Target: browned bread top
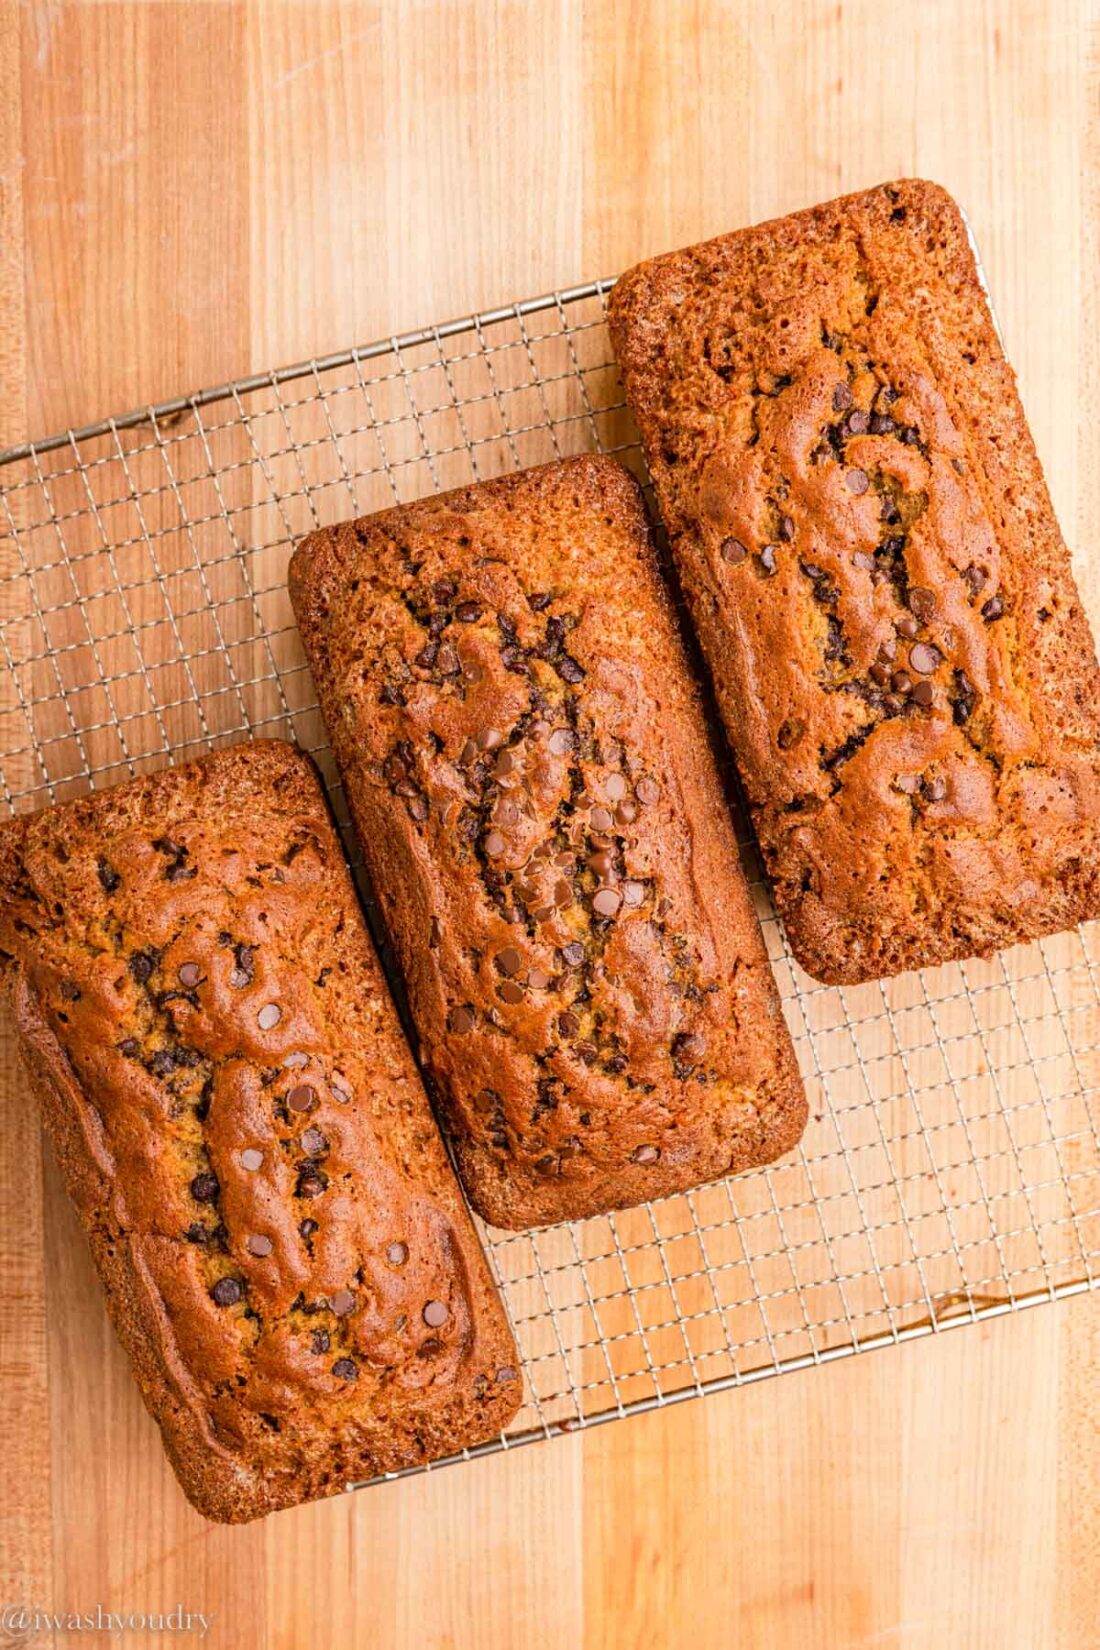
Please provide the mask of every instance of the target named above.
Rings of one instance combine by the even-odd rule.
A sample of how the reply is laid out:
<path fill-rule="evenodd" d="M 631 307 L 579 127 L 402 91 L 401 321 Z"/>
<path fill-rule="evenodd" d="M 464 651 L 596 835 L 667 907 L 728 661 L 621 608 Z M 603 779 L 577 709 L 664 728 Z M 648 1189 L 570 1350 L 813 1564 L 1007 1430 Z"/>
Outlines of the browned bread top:
<path fill-rule="evenodd" d="M 509 1227 L 559 1220 L 639 1201 L 774 1157 L 797 1141 L 806 1113 L 797 1067 L 743 876 L 687 663 L 654 562 L 638 484 L 614 461 L 590 456 L 499 479 L 320 533 L 299 548 L 290 571 L 294 604 L 355 821 L 408 990 L 425 1068 L 435 1080 L 469 1196 L 488 1219 Z"/>
<path fill-rule="evenodd" d="M 489 1437 L 509 1420 L 520 1396 L 513 1344 L 363 924 L 318 781 L 308 759 L 281 742 L 226 748 L 204 759 L 0 828 L 0 951 L 24 1047 L 67 1184 L 88 1232 L 116 1322 L 184 1488 L 203 1513 L 238 1521 Z"/>
<path fill-rule="evenodd" d="M 885 186 L 644 263 L 619 280 L 610 299 L 612 338 L 793 949 L 805 968 L 824 980 L 855 981 L 977 952 L 1066 926 L 1100 911 L 1099 681 L 1093 644 L 1010 370 L 995 332 L 961 213 L 940 187 L 912 181 Z"/>

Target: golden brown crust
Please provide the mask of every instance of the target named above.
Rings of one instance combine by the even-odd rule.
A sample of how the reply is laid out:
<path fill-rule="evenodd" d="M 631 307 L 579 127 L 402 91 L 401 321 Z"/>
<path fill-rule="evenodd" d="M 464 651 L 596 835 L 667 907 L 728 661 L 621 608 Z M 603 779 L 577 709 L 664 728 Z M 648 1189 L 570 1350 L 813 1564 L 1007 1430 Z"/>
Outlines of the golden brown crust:
<path fill-rule="evenodd" d="M 319 784 L 307 757 L 278 741 L 226 748 L 207 758 L 0 828 L 0 956 L 24 1056 L 70 1194 L 87 1231 L 113 1319 L 187 1495 L 207 1517 L 238 1522 L 491 1437 L 509 1421 L 521 1396 L 514 1347 L 367 936 Z M 442 1324 L 424 1320 L 429 1301 L 447 1308 Z"/>
<path fill-rule="evenodd" d="M 805 969 L 826 982 L 854 982 L 993 949 L 1100 915 L 1100 683 L 1093 644 L 1014 383 L 994 330 L 960 211 L 940 187 L 906 180 L 641 264 L 615 285 L 610 302 L 611 334 L 792 948 Z"/>
<path fill-rule="evenodd" d="M 796 1142 L 805 1120 L 805 1099 L 669 603 L 653 560 L 639 487 L 613 460 L 586 457 L 489 482 L 317 534 L 300 546 L 291 566 L 291 594 L 361 842 L 408 991 L 423 1065 L 434 1081 L 470 1199 L 492 1223 L 516 1228 L 625 1206 L 774 1158 Z"/>

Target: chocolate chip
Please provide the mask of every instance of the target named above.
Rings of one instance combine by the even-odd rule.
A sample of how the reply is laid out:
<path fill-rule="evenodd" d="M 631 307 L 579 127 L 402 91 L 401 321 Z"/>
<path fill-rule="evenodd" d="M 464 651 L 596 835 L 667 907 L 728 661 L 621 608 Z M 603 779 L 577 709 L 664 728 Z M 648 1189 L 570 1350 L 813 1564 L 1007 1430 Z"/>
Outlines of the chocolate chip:
<path fill-rule="evenodd" d="M 888 666 L 880 662 L 874 662 L 869 669 L 869 674 L 872 680 L 877 686 L 885 687 L 890 679 L 890 672 Z"/>
<path fill-rule="evenodd" d="M 497 995 L 503 1001 L 511 1005 L 520 1004 L 524 999 L 524 993 L 522 987 L 514 981 L 506 980 L 497 985 Z"/>
<path fill-rule="evenodd" d="M 784 721 L 779 727 L 776 738 L 779 748 L 785 751 L 793 748 L 799 742 L 805 731 L 804 723 L 798 718 L 792 718 Z"/>
<path fill-rule="evenodd" d="M 121 1041 L 118 1046 L 119 1051 L 126 1057 L 133 1057 L 137 1055 L 139 1051 L 139 1044 L 137 1039 L 130 1037 Z"/>
<path fill-rule="evenodd" d="M 561 679 L 568 684 L 577 684 L 585 679 L 585 671 L 576 659 L 567 654 L 562 654 L 560 658 L 553 660 L 554 668 Z"/>
<path fill-rule="evenodd" d="M 643 904 L 646 894 L 646 888 L 644 883 L 634 880 L 627 880 L 622 887 L 623 902 L 625 906 L 635 908 Z"/>
<path fill-rule="evenodd" d="M 444 1302 L 437 1300 L 428 1300 L 423 1309 L 422 1316 L 425 1323 L 432 1328 L 437 1328 L 446 1323 L 450 1315 L 449 1310 Z"/>
<path fill-rule="evenodd" d="M 578 941 L 568 943 L 562 949 L 562 956 L 568 965 L 574 967 L 581 965 L 585 959 L 585 949 L 582 943 Z"/>
<path fill-rule="evenodd" d="M 150 954 L 138 951 L 132 955 L 128 963 L 128 970 L 136 984 L 145 984 L 152 975 L 156 961 Z"/>
<path fill-rule="evenodd" d="M 681 1061 L 694 1061 L 702 1058 L 706 1051 L 706 1040 L 704 1032 L 698 1031 L 683 1033 L 676 1036 L 672 1046 L 674 1055 Z"/>
<path fill-rule="evenodd" d="M 475 1015 L 473 1009 L 466 1005 L 460 1005 L 451 1009 L 448 1018 L 448 1025 L 451 1032 L 457 1035 L 463 1035 L 468 1033 L 473 1029 L 475 1022 Z"/>
<path fill-rule="evenodd" d="M 579 1028 L 579 1021 L 575 1015 L 569 1012 L 564 1012 L 558 1016 L 558 1028 L 561 1035 L 568 1038 L 576 1037 Z"/>
<path fill-rule="evenodd" d="M 921 681 L 914 686 L 911 696 L 913 702 L 922 707 L 927 707 L 932 704 L 934 697 L 934 691 L 931 684 L 926 681 Z"/>
<path fill-rule="evenodd" d="M 268 1256 L 272 1253 L 273 1245 L 272 1241 L 268 1236 L 258 1234 L 249 1236 L 246 1241 L 246 1248 L 253 1255 L 260 1258 Z"/>
<path fill-rule="evenodd" d="M 452 601 L 457 592 L 457 587 L 454 581 L 448 578 L 442 578 L 433 583 L 431 590 L 432 599 L 439 605 L 444 606 Z"/>
<path fill-rule="evenodd" d="M 926 643 L 918 643 L 910 650 L 909 657 L 910 666 L 915 671 L 923 675 L 930 675 L 935 671 L 942 659 L 941 651 L 933 645 Z"/>
<path fill-rule="evenodd" d="M 352 1359 L 345 1357 L 341 1357 L 335 1361 L 332 1367 L 332 1374 L 344 1381 L 351 1382 L 358 1379 L 358 1367 Z"/>
<path fill-rule="evenodd" d="M 643 776 L 637 783 L 635 790 L 638 799 L 645 804 L 650 805 L 656 802 L 660 795 L 660 788 L 656 780 L 649 776 Z"/>
<path fill-rule="evenodd" d="M 439 649 L 437 657 L 437 666 L 441 673 L 446 676 L 458 674 L 461 668 L 461 664 L 456 650 L 448 643 L 443 643 Z"/>
<path fill-rule="evenodd" d="M 734 537 L 728 537 L 722 541 L 720 548 L 720 554 L 723 560 L 730 565 L 737 565 L 744 561 L 748 554 L 747 548 L 741 541 Z"/>
<path fill-rule="evenodd" d="M 608 775 L 603 783 L 603 793 L 606 799 L 615 802 L 619 801 L 627 794 L 627 781 L 621 773 L 616 772 Z"/>
<path fill-rule="evenodd" d="M 190 1186 L 190 1191 L 193 1198 L 202 1203 L 214 1203 L 217 1199 L 220 1189 L 218 1180 L 215 1174 L 207 1170 L 196 1175 L 192 1180 Z"/>
<path fill-rule="evenodd" d="M 105 858 L 100 857 L 97 864 L 97 873 L 103 889 L 108 893 L 115 891 L 120 885 L 122 879 Z"/>
<path fill-rule="evenodd" d="M 419 794 L 406 800 L 406 810 L 410 818 L 415 822 L 422 823 L 428 818 L 429 808 L 427 800 L 423 795 Z"/>
<path fill-rule="evenodd" d="M 498 1383 L 505 1384 L 513 1382 L 518 1378 L 518 1373 L 514 1366 L 506 1365 L 497 1370 L 495 1378 Z"/>
<path fill-rule="evenodd" d="M 482 609 L 476 602 L 466 601 L 458 604 L 455 610 L 455 617 L 459 622 L 468 624 L 477 622 L 482 617 Z"/>
<path fill-rule="evenodd" d="M 981 615 L 988 623 L 1000 618 L 1004 612 L 1004 603 L 1000 595 L 995 595 L 983 604 L 981 611 Z"/>
<path fill-rule="evenodd" d="M 321 1129 L 315 1126 L 311 1126 L 304 1131 L 300 1137 L 300 1144 L 302 1149 L 308 1156 L 315 1157 L 325 1154 L 328 1150 L 328 1142 Z"/>
<path fill-rule="evenodd" d="M 657 1146 L 650 1144 L 645 1144 L 636 1148 L 632 1154 L 631 1161 L 640 1164 L 651 1164 L 657 1162 L 660 1156 L 660 1151 Z"/>
<path fill-rule="evenodd" d="M 310 1218 L 305 1218 L 299 1224 L 298 1229 L 299 1233 L 304 1240 L 307 1240 L 315 1234 L 319 1228 L 318 1222 Z"/>
<path fill-rule="evenodd" d="M 904 707 L 905 701 L 899 696 L 891 692 L 883 697 L 883 706 L 890 714 L 895 714 L 901 711 Z"/>
<path fill-rule="evenodd" d="M 330 1301 L 331 1309 L 336 1316 L 347 1316 L 355 1309 L 356 1299 L 351 1290 L 341 1289 L 333 1294 Z"/>
<path fill-rule="evenodd" d="M 240 1159 L 243 1169 L 252 1172 L 259 1170 L 263 1163 L 264 1155 L 261 1150 L 254 1148 L 246 1148 L 241 1152 Z"/>
<path fill-rule="evenodd" d="M 551 984 L 551 976 L 543 970 L 534 967 L 528 972 L 527 982 L 529 989 L 544 990 Z"/>
<path fill-rule="evenodd" d="M 211 1294 L 216 1304 L 222 1307 L 227 1307 L 237 1304 L 242 1297 L 243 1289 L 240 1280 L 233 1277 L 223 1277 L 216 1282 L 211 1290 Z"/>
<path fill-rule="evenodd" d="M 574 736 L 570 728 L 558 728 L 553 731 L 548 742 L 548 748 L 553 755 L 564 755 L 572 751 L 574 744 Z"/>
<path fill-rule="evenodd" d="M 934 615 L 936 607 L 936 600 L 933 592 L 923 587 L 916 586 L 909 589 L 907 597 L 907 604 L 913 614 L 923 623 L 928 623 Z"/>
<path fill-rule="evenodd" d="M 496 955 L 495 962 L 501 972 L 507 976 L 515 975 L 522 966 L 522 955 L 515 947 L 507 947 Z"/>
<path fill-rule="evenodd" d="M 875 413 L 870 420 L 870 430 L 872 434 L 880 435 L 889 434 L 895 431 L 897 427 L 895 420 L 891 416 Z"/>
<path fill-rule="evenodd" d="M 912 614 L 904 614 L 895 621 L 895 628 L 900 636 L 910 640 L 915 639 L 919 632 L 919 623 Z"/>
<path fill-rule="evenodd" d="M 922 786 L 923 795 L 929 802 L 940 802 L 947 796 L 947 782 L 942 776 L 936 776 L 931 779 L 924 780 Z"/>
<path fill-rule="evenodd" d="M 559 908 L 563 908 L 573 903 L 574 895 L 572 885 L 563 877 L 556 882 L 554 892 L 554 901 Z"/>
<path fill-rule="evenodd" d="M 778 525 L 778 537 L 785 542 L 789 542 L 794 539 L 795 531 L 795 524 L 792 518 L 788 515 L 782 515 Z"/>
<path fill-rule="evenodd" d="M 612 888 L 602 888 L 596 892 L 592 900 L 592 908 L 600 916 L 607 918 L 614 917 L 618 911 L 622 902 L 621 896 L 617 890 Z"/>
<path fill-rule="evenodd" d="M 869 485 L 869 479 L 866 472 L 857 468 L 848 471 L 845 476 L 845 483 L 851 493 L 861 495 L 867 492 Z"/>
<path fill-rule="evenodd" d="M 188 867 L 180 860 L 168 866 L 165 872 L 166 879 L 172 882 L 194 878 L 197 874 L 197 867 Z"/>
<path fill-rule="evenodd" d="M 868 414 L 860 409 L 853 409 L 844 422 L 844 427 L 849 435 L 861 435 L 867 433 L 869 426 Z"/>
<path fill-rule="evenodd" d="M 504 853 L 507 845 L 504 836 L 498 831 L 493 830 L 486 835 L 483 846 L 486 854 L 489 858 L 495 858 Z"/>
<path fill-rule="evenodd" d="M 178 978 L 181 985 L 190 988 L 196 986 L 202 978 L 201 968 L 196 962 L 186 962 L 178 968 Z"/>
<path fill-rule="evenodd" d="M 842 411 L 851 406 L 852 400 L 852 392 L 846 381 L 835 385 L 832 396 L 832 404 L 835 411 Z"/>
<path fill-rule="evenodd" d="M 327 1330 L 320 1328 L 313 1331 L 311 1337 L 311 1350 L 318 1355 L 326 1353 L 330 1348 L 330 1337 Z"/>
<path fill-rule="evenodd" d="M 764 546 L 758 555 L 757 560 L 762 573 L 766 576 L 772 576 L 777 572 L 776 553 L 776 546 L 768 544 Z"/>
<path fill-rule="evenodd" d="M 592 829 L 597 832 L 606 832 L 611 830 L 613 823 L 613 817 L 610 811 L 603 807 L 598 806 L 592 809 L 590 816 L 590 824 Z"/>
<path fill-rule="evenodd" d="M 395 1266 L 404 1265 L 408 1257 L 408 1249 L 405 1243 L 398 1241 L 392 1243 L 387 1247 L 386 1258 L 389 1263 Z"/>
<path fill-rule="evenodd" d="M 853 554 L 852 558 L 853 564 L 863 570 L 870 571 L 874 570 L 875 565 L 874 556 L 867 552 L 862 551 L 858 551 Z"/>
<path fill-rule="evenodd" d="M 972 563 L 966 569 L 963 574 L 963 578 L 971 595 L 976 596 L 986 584 L 988 577 L 987 569 Z"/>
<path fill-rule="evenodd" d="M 489 727 L 480 731 L 477 736 L 477 743 L 479 748 L 484 751 L 490 751 L 498 748 L 503 742 L 503 735 L 495 728 Z"/>
<path fill-rule="evenodd" d="M 914 794 L 921 788 L 921 779 L 919 775 L 898 775 L 894 782 L 897 789 L 905 794 Z"/>
<path fill-rule="evenodd" d="M 176 1070 L 178 1061 L 176 1051 L 169 1049 L 161 1049 L 155 1052 L 149 1064 L 150 1071 L 155 1075 L 161 1077 L 166 1077 L 170 1075 Z"/>
<path fill-rule="evenodd" d="M 74 1002 L 80 999 L 81 993 L 75 983 L 69 980 L 63 980 L 60 986 L 60 993 L 63 999 L 67 1001 Z"/>
<path fill-rule="evenodd" d="M 307 1163 L 300 1167 L 298 1182 L 296 1188 L 296 1195 L 303 1198 L 312 1199 L 322 1195 L 327 1187 L 327 1181 L 324 1175 L 317 1171 L 312 1164 Z"/>
<path fill-rule="evenodd" d="M 912 679 L 908 673 L 903 670 L 899 670 L 894 672 L 890 680 L 893 693 L 904 695 L 911 691 L 913 685 Z"/>
<path fill-rule="evenodd" d="M 352 1098 L 352 1092 L 346 1081 L 340 1074 L 336 1072 L 330 1082 L 330 1089 L 334 1098 L 341 1104 L 349 1104 Z"/>

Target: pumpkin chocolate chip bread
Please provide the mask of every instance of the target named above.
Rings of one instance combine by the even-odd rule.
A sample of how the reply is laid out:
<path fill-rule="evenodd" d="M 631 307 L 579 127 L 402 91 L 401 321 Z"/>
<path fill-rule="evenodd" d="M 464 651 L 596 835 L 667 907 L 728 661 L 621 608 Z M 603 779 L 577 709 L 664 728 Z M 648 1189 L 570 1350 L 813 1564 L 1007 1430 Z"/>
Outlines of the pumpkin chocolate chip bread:
<path fill-rule="evenodd" d="M 806 1109 L 793 1051 L 742 873 L 689 670 L 652 554 L 639 487 L 616 462 L 590 456 L 491 481 L 319 533 L 300 546 L 291 565 L 291 594 L 355 821 L 407 989 L 424 1067 L 434 1082 L 468 1195 L 486 1219 L 511 1229 L 626 1206 L 774 1158 L 798 1141 Z"/>
<path fill-rule="evenodd" d="M 313 768 L 292 746 L 267 741 L 232 749 L 0 827 L 0 961 L 15 1009 L 22 1050 L 67 1184 L 88 1234 L 113 1318 L 185 1492 L 207 1517 L 236 1522 L 341 1488 L 350 1481 L 445 1454 L 499 1433 L 520 1402 L 514 1347 L 368 937 Z"/>
<path fill-rule="evenodd" d="M 617 282 L 609 302 L 612 338 L 792 948 L 807 972 L 827 982 L 858 982 L 1027 940 L 1100 914 L 1100 679 L 1092 640 L 1015 386 L 992 322 L 961 213 L 940 187 L 912 181 L 885 186 L 642 264 Z"/>

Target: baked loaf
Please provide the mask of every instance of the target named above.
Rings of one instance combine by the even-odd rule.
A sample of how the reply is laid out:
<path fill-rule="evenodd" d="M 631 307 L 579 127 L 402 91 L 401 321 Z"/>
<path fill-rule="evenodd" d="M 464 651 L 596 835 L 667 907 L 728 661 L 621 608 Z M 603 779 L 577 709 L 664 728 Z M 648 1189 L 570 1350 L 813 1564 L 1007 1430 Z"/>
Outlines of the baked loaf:
<path fill-rule="evenodd" d="M 998 948 L 1100 915 L 1100 686 L 1094 648 L 1010 370 L 997 338 L 960 211 L 940 187 L 911 181 L 888 185 L 643 264 L 619 280 L 610 298 L 611 335 L 791 944 L 803 968 L 825 982 L 857 982 Z"/>
<path fill-rule="evenodd" d="M 573 1218 L 641 1201 L 774 1158 L 798 1140 L 806 1110 L 795 1059 L 740 866 L 686 662 L 652 555 L 640 489 L 618 463 L 589 456 L 475 486 L 313 535 L 291 562 L 291 594 L 356 825 L 408 992 L 424 1067 L 435 1084 L 469 1197 L 487 1220 L 510 1229 Z"/>
<path fill-rule="evenodd" d="M 24 1055 L 68 1189 L 86 1228 L 116 1326 L 187 1495 L 207 1517 L 236 1522 L 344 1487 L 347 1482 L 445 1454 L 498 1433 L 521 1397 L 514 1348 L 359 912 L 322 794 L 309 761 L 287 744 L 268 742 L 234 748 L 0 828 L 0 953 Z"/>

